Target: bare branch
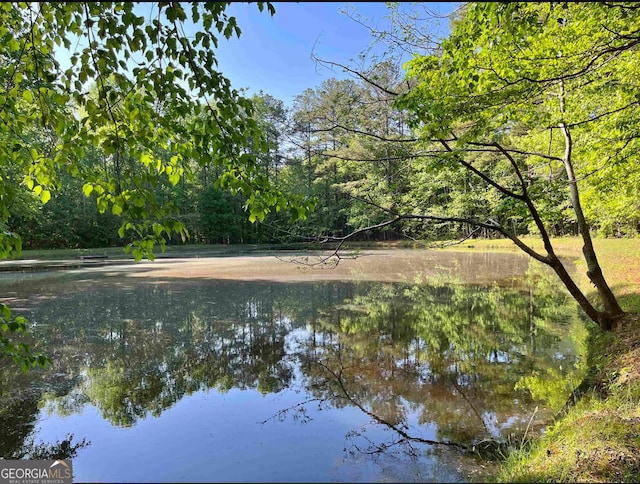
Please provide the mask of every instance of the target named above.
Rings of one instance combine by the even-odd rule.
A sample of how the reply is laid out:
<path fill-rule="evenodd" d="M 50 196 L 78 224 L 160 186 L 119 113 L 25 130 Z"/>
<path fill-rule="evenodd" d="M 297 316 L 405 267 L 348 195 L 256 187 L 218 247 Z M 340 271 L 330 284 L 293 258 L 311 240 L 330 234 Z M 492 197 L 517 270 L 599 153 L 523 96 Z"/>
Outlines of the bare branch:
<path fill-rule="evenodd" d="M 604 5 L 610 8 L 621 8 L 627 10 L 633 10 L 640 9 L 640 4 L 626 5 L 622 4 L 618 4 L 611 2 L 602 2 L 602 5 Z"/>
<path fill-rule="evenodd" d="M 522 150 L 517 149 L 513 148 L 507 148 L 503 147 L 499 150 L 485 149 L 480 149 L 476 150 L 472 149 L 466 149 L 463 151 L 470 152 L 493 152 L 510 153 L 521 154 L 527 156 L 534 156 L 539 157 L 545 159 L 556 161 L 563 161 L 562 158 L 542 153 Z M 486 143 L 480 142 L 467 142 L 467 144 L 474 146 L 484 146 L 488 148 L 492 146 L 495 146 L 495 142 Z"/>
<path fill-rule="evenodd" d="M 295 147 L 309 152 L 315 156 L 321 156 L 329 158 L 335 158 L 343 161 L 366 162 L 399 161 L 425 157 L 433 157 L 440 156 L 443 152 L 439 150 L 424 150 L 406 154 L 399 156 L 392 156 L 372 158 L 356 158 L 343 156 L 333 152 L 324 151 L 313 149 L 309 149 L 309 147 L 302 145 L 291 138 L 287 140 Z M 291 162 L 296 161 L 292 159 L 282 155 L 281 159 Z"/>
<path fill-rule="evenodd" d="M 340 388 L 343 394 L 342 397 L 349 401 L 352 404 L 375 421 L 393 430 L 406 440 L 424 443 L 434 445 L 443 445 L 450 446 L 465 450 L 469 450 L 469 446 L 451 441 L 439 441 L 410 436 L 409 434 L 399 427 L 375 414 L 367 409 L 354 398 L 350 394 L 346 389 L 342 375 L 342 369 L 338 374 L 333 370 L 323 363 L 318 361 L 317 364 L 334 377 Z"/>
<path fill-rule="evenodd" d="M 520 249 L 535 259 L 548 265 L 550 261 L 549 257 L 540 254 L 520 240 L 516 235 L 510 233 L 497 222 L 492 219 L 482 222 L 470 218 L 450 217 L 422 214 L 401 214 L 395 211 L 380 205 L 372 201 L 359 198 L 352 197 L 377 208 L 386 213 L 395 216 L 395 218 L 382 223 L 383 226 L 390 225 L 399 221 L 411 219 L 428 220 L 442 222 L 450 222 L 467 224 L 472 226 L 485 228 L 491 230 L 496 231 L 513 241 Z M 337 238 L 332 240 L 345 240 L 368 229 L 369 228 L 365 228 L 343 237 Z M 532 215 L 536 216 L 537 212 Z"/>
<path fill-rule="evenodd" d="M 400 217 L 403 219 L 414 219 L 431 220 L 443 222 L 453 222 L 462 223 L 485 228 L 496 231 L 513 241 L 520 249 L 535 259 L 546 264 L 549 264 L 549 258 L 540 254 L 527 245 L 514 235 L 509 233 L 500 225 L 490 219 L 485 222 L 481 222 L 476 220 L 457 217 L 446 217 L 430 215 L 416 214 L 407 214 Z"/>
<path fill-rule="evenodd" d="M 341 124 L 334 124 L 333 126 L 326 128 L 319 128 L 313 129 L 308 132 L 312 133 L 325 132 L 330 132 L 336 129 L 342 129 L 346 131 L 371 137 L 387 142 L 396 142 L 403 143 L 412 142 L 416 142 L 419 140 L 416 138 L 400 139 L 395 139 L 387 138 L 380 136 L 376 134 L 363 131 L 353 128 L 349 128 Z"/>
<path fill-rule="evenodd" d="M 486 182 L 492 186 L 497 189 L 502 193 L 507 196 L 524 202 L 524 195 L 517 194 L 514 192 L 504 187 L 491 178 L 480 171 L 471 164 L 465 160 L 449 146 L 446 140 L 437 140 L 445 147 L 446 151 L 452 153 L 455 157 L 456 160 L 466 168 L 471 171 L 477 175 Z"/>
<path fill-rule="evenodd" d="M 386 18 L 390 19 L 392 24 L 397 24 L 397 27 L 387 30 L 381 30 L 367 23 L 370 19 L 363 20 L 362 15 L 355 10 L 341 9 L 340 12 L 369 31 L 369 32 L 378 42 L 390 45 L 392 49 L 396 48 L 407 54 L 413 55 L 420 51 L 425 52 L 433 51 L 441 45 L 436 41 L 432 35 L 418 29 L 415 25 L 428 25 L 429 20 L 438 19 L 445 19 L 449 18 L 449 14 L 439 14 L 425 7 L 422 7 L 426 13 L 426 17 L 421 18 L 416 15 L 398 15 L 391 9 L 391 15 Z M 407 19 L 413 21 L 413 26 Z"/>
<path fill-rule="evenodd" d="M 265 424 L 270 421 L 278 419 L 279 420 L 283 420 L 290 411 L 300 409 L 304 409 L 304 406 L 310 403 L 318 402 L 321 404 L 327 401 L 329 399 L 315 398 L 310 398 L 308 399 L 286 408 L 280 410 L 275 414 L 268 418 L 256 423 Z"/>
<path fill-rule="evenodd" d="M 565 125 L 567 128 L 571 128 L 595 121 L 602 118 L 625 110 L 631 107 L 634 107 L 640 104 L 640 101 L 634 101 L 620 108 L 610 111 L 601 114 L 585 120 L 570 124 Z"/>
<path fill-rule="evenodd" d="M 508 159 L 512 166 L 521 184 L 522 192 L 523 197 L 528 197 L 526 184 L 522 174 L 515 160 L 512 155 L 501 146 L 497 141 L 492 144 Z"/>
<path fill-rule="evenodd" d="M 387 161 L 399 161 L 413 159 L 423 157 L 433 157 L 438 156 L 442 153 L 436 151 L 432 152 L 426 151 L 398 156 L 393 156 L 372 158 L 368 159 L 364 158 L 354 158 L 346 157 L 333 153 L 314 151 L 313 154 L 338 159 L 342 161 L 367 162 L 371 162 L 373 163 Z"/>
<path fill-rule="evenodd" d="M 312 52 L 311 57 L 316 63 L 323 64 L 327 64 L 333 66 L 342 68 L 345 71 L 355 75 L 369 84 L 372 85 L 387 94 L 395 97 L 399 95 L 399 93 L 390 90 L 386 88 L 375 82 L 360 72 L 342 64 L 336 62 L 319 59 L 316 55 Z"/>
<path fill-rule="evenodd" d="M 347 240 L 356 236 L 362 233 L 381 228 L 395 224 L 402 220 L 405 216 L 396 216 L 395 218 L 382 222 L 378 224 L 368 226 L 354 231 L 344 236 L 336 237 L 338 236 L 327 236 L 320 242 L 324 243 L 330 241 L 339 241 L 340 243 L 336 251 L 339 250 L 340 246 Z M 392 213 L 389 209 L 387 212 Z M 378 206 L 372 203 L 370 204 Z"/>
<path fill-rule="evenodd" d="M 415 238 L 411 236 L 403 230 L 403 236 L 421 245 L 427 249 L 439 249 L 456 245 L 458 245 L 464 242 L 480 231 L 484 227 L 476 227 L 466 236 L 460 239 L 453 241 L 441 243 L 426 243 Z"/>

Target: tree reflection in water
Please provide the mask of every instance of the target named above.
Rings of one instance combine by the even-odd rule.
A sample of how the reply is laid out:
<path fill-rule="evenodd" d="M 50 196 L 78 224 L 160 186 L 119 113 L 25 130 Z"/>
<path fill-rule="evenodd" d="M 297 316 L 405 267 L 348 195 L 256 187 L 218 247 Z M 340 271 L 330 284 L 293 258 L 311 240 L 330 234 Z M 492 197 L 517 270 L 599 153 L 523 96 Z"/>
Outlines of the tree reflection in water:
<path fill-rule="evenodd" d="M 55 380 L 59 389 L 70 390 L 69 382 L 57 375 L 46 383 L 45 378 L 49 374 L 42 370 L 35 370 L 26 375 L 22 373 L 16 373 L 14 365 L 2 366 L 0 368 L 0 402 L 2 402 L 0 409 L 0 459 L 42 459 L 46 460 L 67 459 L 75 457 L 79 450 L 90 444 L 85 437 L 74 442 L 74 434 L 67 434 L 65 438 L 53 443 L 37 442 L 34 437 L 36 418 L 39 411 L 39 403 L 45 400 L 43 387 Z"/>
<path fill-rule="evenodd" d="M 583 368 L 581 345 L 584 334 L 576 309 L 551 278 L 530 268 L 525 279 L 507 287 L 474 286 L 448 281 L 409 284 L 389 283 L 280 283 L 228 281 L 131 283 L 125 279 L 100 278 L 65 281 L 63 293 L 57 284 L 43 282 L 30 288 L 32 295 L 25 303 L 37 325 L 33 332 L 53 355 L 56 367 L 24 376 L 3 372 L 3 388 L 13 388 L 11 396 L 4 390 L 1 400 L 14 403 L 1 414 L 6 431 L 0 441 L 3 456 L 18 455 L 26 444 L 39 408 L 67 416 L 90 404 L 98 408 L 103 418 L 117 426 L 131 426 L 150 415 L 157 416 L 186 396 L 201 390 L 255 389 L 266 395 L 294 387 L 302 391 L 299 404 L 273 417 L 287 418 L 294 413 L 301 422 L 313 417 L 309 404 L 333 408 L 356 407 L 370 417 L 373 425 L 384 425 L 394 433 L 388 442 L 367 441 L 366 429 L 353 429 L 351 450 L 367 453 L 389 452 L 394 446 L 438 442 L 465 449 L 486 438 L 498 439 L 524 431 L 536 406 L 541 408 L 531 427 L 540 428 L 581 380 Z M 31 388 L 30 397 L 15 397 L 26 387 Z"/>

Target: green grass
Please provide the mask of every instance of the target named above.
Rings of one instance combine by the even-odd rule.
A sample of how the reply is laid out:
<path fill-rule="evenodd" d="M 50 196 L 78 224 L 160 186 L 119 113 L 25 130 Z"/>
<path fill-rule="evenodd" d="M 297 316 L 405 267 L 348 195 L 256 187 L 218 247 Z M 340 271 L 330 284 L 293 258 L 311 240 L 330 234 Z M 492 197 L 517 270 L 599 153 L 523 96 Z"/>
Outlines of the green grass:
<path fill-rule="evenodd" d="M 594 396 L 585 396 L 567 416 L 549 429 L 544 438 L 536 441 L 530 449 L 525 449 L 512 453 L 497 478 L 502 482 L 637 482 L 640 475 L 640 417 L 637 401 L 632 400 L 630 396 L 615 394 L 604 400 Z"/>
<path fill-rule="evenodd" d="M 640 238 L 610 239 L 595 238 L 593 243 L 604 275 L 625 311 L 640 313 Z M 509 239 L 475 239 L 448 248 L 445 250 L 474 250 L 504 252 L 522 252 Z M 586 271 L 586 265 L 582 257 L 582 241 L 577 237 L 553 238 L 553 245 L 556 252 L 559 256 L 579 258 L 576 264 L 578 269 L 583 275 Z M 537 250 L 543 251 L 542 241 L 538 238 L 525 238 L 521 239 Z M 592 287 L 585 274 L 577 283 L 588 293 Z"/>
<path fill-rule="evenodd" d="M 595 324 L 590 328 L 591 334 L 589 344 L 592 371 L 587 380 L 587 389 L 578 402 L 552 424 L 542 436 L 513 452 L 508 456 L 496 478 L 500 482 L 638 482 L 640 478 L 640 336 L 640 320 L 637 316 L 627 321 L 626 327 L 618 334 L 602 334 Z"/>

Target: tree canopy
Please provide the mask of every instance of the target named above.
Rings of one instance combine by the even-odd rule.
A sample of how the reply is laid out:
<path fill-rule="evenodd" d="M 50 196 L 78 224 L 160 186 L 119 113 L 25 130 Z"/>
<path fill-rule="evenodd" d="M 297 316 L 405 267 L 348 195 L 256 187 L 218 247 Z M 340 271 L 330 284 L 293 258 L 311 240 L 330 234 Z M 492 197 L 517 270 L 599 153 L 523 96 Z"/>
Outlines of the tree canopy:
<path fill-rule="evenodd" d="M 639 9 L 621 4 L 596 4 L 470 3 L 441 48 L 441 53 L 417 57 L 408 64 L 408 75 L 418 84 L 398 101 L 411 115 L 411 124 L 419 130 L 421 142 L 438 151 L 436 163 L 452 164 L 473 173 L 496 196 L 491 219 L 484 223 L 513 241 L 529 255 L 553 268 L 590 318 L 607 330 L 623 313 L 603 276 L 592 243 L 589 223 L 586 217 L 580 192 L 585 180 L 596 173 L 607 178 L 618 178 L 620 173 L 637 171 L 633 155 L 637 150 L 637 106 L 640 93 L 636 82 Z M 558 215 L 570 219 L 583 241 L 587 275 L 598 291 L 603 310 L 595 309 L 577 287 L 554 252 L 548 227 Z M 509 219 L 514 217 L 531 225 L 544 241 L 545 253 L 539 253 L 519 240 L 513 230 L 507 229 Z M 604 191 L 597 179 L 588 183 L 592 191 Z"/>

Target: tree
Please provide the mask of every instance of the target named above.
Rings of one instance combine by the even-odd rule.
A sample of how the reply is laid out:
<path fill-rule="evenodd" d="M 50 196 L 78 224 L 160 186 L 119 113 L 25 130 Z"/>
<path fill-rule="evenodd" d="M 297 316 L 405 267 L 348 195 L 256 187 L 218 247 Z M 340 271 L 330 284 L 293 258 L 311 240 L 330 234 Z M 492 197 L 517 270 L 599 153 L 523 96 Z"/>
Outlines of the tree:
<path fill-rule="evenodd" d="M 254 113 L 254 117 L 264 136 L 267 144 L 267 149 L 263 156 L 257 155 L 267 178 L 271 181 L 277 183 L 280 166 L 282 157 L 280 144 L 287 128 L 287 110 L 282 101 L 260 91 L 260 93 L 252 96 L 251 100 L 255 108 Z"/>
<path fill-rule="evenodd" d="M 217 188 L 211 186 L 205 188 L 201 193 L 199 203 L 200 219 L 200 232 L 205 242 L 212 243 L 248 242 L 243 237 L 243 222 L 246 222 L 246 217 L 243 217 L 241 201 Z"/>
<path fill-rule="evenodd" d="M 401 190 L 407 185 L 399 163 L 410 150 L 396 142 L 407 128 L 403 115 L 393 105 L 393 99 L 380 90 L 366 83 L 330 78 L 314 89 L 308 89 L 296 98 L 292 114 L 293 138 L 289 141 L 297 150 L 290 159 L 287 175 L 291 175 L 288 185 L 297 190 L 312 194 L 318 199 L 319 210 L 312 214 L 306 222 L 307 234 L 347 233 L 354 228 L 358 229 L 383 218 L 379 210 L 361 201 L 374 193 L 378 196 L 387 195 L 391 201 L 395 190 Z M 378 76 L 391 85 L 401 81 L 400 67 L 390 62 L 383 62 L 370 69 L 371 76 Z"/>
<path fill-rule="evenodd" d="M 408 84 L 401 92 L 386 88 L 365 73 L 343 66 L 346 70 L 395 97 L 396 108 L 407 111 L 421 157 L 421 168 L 473 178 L 470 189 L 486 193 L 489 211 L 456 216 L 434 210 L 435 206 L 410 203 L 416 198 L 413 192 L 396 208 L 372 199 L 370 203 L 387 213 L 387 220 L 376 225 L 380 227 L 409 221 L 461 223 L 494 232 L 510 239 L 527 254 L 552 268 L 589 318 L 608 331 L 625 315 L 602 274 L 592 241 L 593 221 L 588 220 L 581 196 L 581 188 L 587 185 L 590 199 L 606 197 L 606 179 L 627 187 L 626 197 L 638 190 L 624 180 L 637 178 L 638 106 L 640 95 L 637 83 L 640 37 L 640 9 L 633 4 L 527 3 L 467 3 L 455 15 L 450 36 L 423 55 L 417 55 L 406 65 Z M 593 304 L 580 289 L 554 251 L 551 236 L 556 225 L 572 225 L 582 239 L 587 275 L 596 289 L 600 305 Z M 544 252 L 537 251 L 519 238 L 524 226 L 543 240 Z M 333 238 L 342 242 L 354 234 Z"/>
<path fill-rule="evenodd" d="M 638 58 L 637 39 L 630 41 L 626 34 L 638 26 L 639 16 L 619 6 L 571 4 L 472 4 L 443 45 L 443 55 L 417 58 L 409 64 L 409 75 L 419 81 L 418 86 L 399 101 L 414 114 L 413 122 L 425 143 L 440 145 L 443 162 L 461 165 L 485 181 L 488 187 L 500 194 L 495 219 L 486 222 L 496 231 L 510 238 L 530 256 L 552 267 L 588 316 L 604 329 L 610 329 L 623 312 L 603 276 L 593 247 L 590 230 L 580 199 L 579 180 L 594 169 L 591 156 L 594 151 L 613 164 L 625 163 L 629 144 L 635 145 L 637 90 L 627 84 Z M 577 286 L 555 253 L 547 229 L 549 221 L 539 207 L 546 196 L 559 196 L 570 203 L 573 218 L 582 239 L 588 277 L 595 286 L 603 309 L 596 309 Z M 516 211 L 532 221 L 544 242 L 545 253 L 538 253 L 505 228 L 504 219 Z M 466 158 L 470 150 L 492 154 L 493 164 L 503 164 L 503 177 L 489 176 Z M 600 132 L 612 138 L 607 142 L 594 133 Z M 586 35 L 593 28 L 599 35 Z"/>
<path fill-rule="evenodd" d="M 252 115 L 253 107 L 216 68 L 215 48 L 220 34 L 228 38 L 241 33 L 235 18 L 224 13 L 228 3 L 162 2 L 140 6 L 127 2 L 91 3 L 5 3 L 0 6 L 0 76 L 3 84 L 0 95 L 0 256 L 4 258 L 21 250 L 20 234 L 7 230 L 7 223 L 26 188 L 46 204 L 61 187 L 62 172 L 82 181 L 83 195 L 93 197 L 101 214 L 109 210 L 122 219 L 118 234 L 133 241 L 126 247 L 138 260 L 145 256 L 152 259 L 154 246 L 163 247 L 171 233 L 187 238 L 186 226 L 176 217 L 176 203 L 155 197 L 155 188 L 163 178 L 173 185 L 192 174 L 193 167 L 214 165 L 220 168 L 217 186 L 244 194 L 251 221 L 263 219 L 271 210 L 291 209 L 292 216 L 304 217 L 309 207 L 299 199 L 288 197 L 273 187 L 262 172 L 254 154 L 268 148 Z M 26 328 L 23 319 L 12 319 L 10 308 L 2 306 L 0 350 L 27 366 L 42 360 L 30 358 L 24 347 L 16 347 L 5 335 Z M 106 161 L 104 170 L 89 170 L 82 160 L 93 150 L 100 150 Z M 55 55 L 67 49 L 71 65 L 64 69 Z M 258 2 L 258 8 L 274 14 L 276 9 L 269 3 Z M 186 24 L 194 24 L 196 34 L 187 36 Z"/>

